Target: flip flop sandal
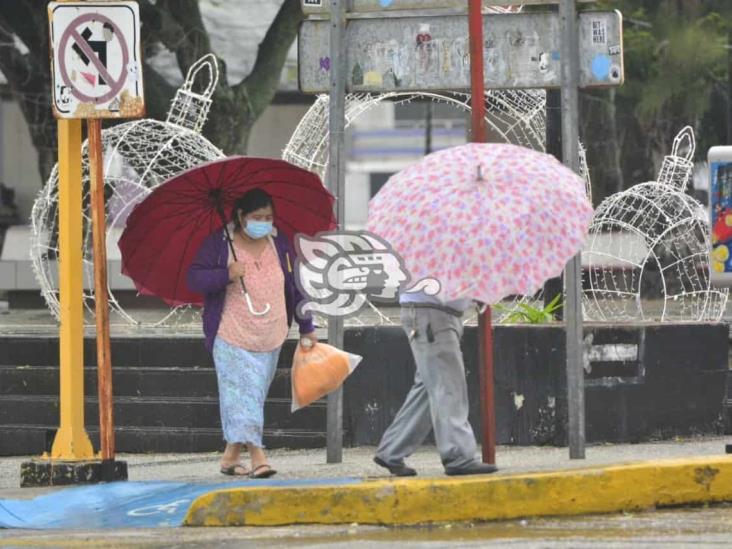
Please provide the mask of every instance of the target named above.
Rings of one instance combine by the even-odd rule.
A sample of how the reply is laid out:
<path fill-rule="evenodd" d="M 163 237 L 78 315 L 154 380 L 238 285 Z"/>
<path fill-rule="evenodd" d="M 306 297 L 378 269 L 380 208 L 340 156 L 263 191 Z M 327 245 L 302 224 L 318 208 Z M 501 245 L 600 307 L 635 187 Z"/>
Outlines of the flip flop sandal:
<path fill-rule="evenodd" d="M 242 464 L 236 464 L 226 467 L 221 467 L 220 472 L 225 475 L 230 476 L 241 476 L 243 477 L 248 476 L 252 473 L 247 469 L 247 467 Z M 237 472 L 238 468 L 244 472 L 240 472 L 242 473 Z"/>
<path fill-rule="evenodd" d="M 275 475 L 277 471 L 273 469 L 267 464 L 262 464 L 253 469 L 249 474 L 249 478 L 254 479 L 266 479 L 271 477 Z"/>

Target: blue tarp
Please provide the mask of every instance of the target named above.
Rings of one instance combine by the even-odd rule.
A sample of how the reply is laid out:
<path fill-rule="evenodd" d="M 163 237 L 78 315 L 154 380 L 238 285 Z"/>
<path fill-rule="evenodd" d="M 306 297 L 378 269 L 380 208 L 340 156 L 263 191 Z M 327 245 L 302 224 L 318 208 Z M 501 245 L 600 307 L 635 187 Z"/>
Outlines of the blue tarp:
<path fill-rule="evenodd" d="M 27 500 L 0 500 L 0 528 L 45 529 L 85 529 L 173 527 L 180 526 L 191 504 L 199 496 L 215 490 L 246 486 L 254 487 L 269 486 L 295 486 L 345 484 L 360 482 L 355 479 L 321 480 L 271 480 L 262 481 L 239 481 L 209 484 L 170 482 L 123 482 L 68 488 Z"/>

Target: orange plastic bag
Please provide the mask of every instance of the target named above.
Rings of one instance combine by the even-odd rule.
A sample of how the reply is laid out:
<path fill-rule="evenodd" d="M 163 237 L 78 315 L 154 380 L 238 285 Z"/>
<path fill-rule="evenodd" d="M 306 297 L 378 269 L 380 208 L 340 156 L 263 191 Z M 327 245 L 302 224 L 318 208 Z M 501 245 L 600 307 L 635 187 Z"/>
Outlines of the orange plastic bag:
<path fill-rule="evenodd" d="M 321 398 L 341 386 L 345 380 L 362 360 L 361 356 L 349 353 L 323 343 L 317 343 L 313 348 L 306 349 L 298 343 L 293 359 L 293 364 L 291 373 L 292 401 L 291 411 L 293 412 Z"/>

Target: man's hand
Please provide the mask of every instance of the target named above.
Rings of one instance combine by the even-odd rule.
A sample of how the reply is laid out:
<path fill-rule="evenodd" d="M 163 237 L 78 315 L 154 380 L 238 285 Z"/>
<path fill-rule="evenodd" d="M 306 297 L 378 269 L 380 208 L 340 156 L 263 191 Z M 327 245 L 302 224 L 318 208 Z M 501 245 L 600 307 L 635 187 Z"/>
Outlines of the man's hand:
<path fill-rule="evenodd" d="M 239 278 L 245 276 L 245 264 L 237 261 L 230 264 L 228 268 L 229 277 L 230 281 L 234 282 Z"/>

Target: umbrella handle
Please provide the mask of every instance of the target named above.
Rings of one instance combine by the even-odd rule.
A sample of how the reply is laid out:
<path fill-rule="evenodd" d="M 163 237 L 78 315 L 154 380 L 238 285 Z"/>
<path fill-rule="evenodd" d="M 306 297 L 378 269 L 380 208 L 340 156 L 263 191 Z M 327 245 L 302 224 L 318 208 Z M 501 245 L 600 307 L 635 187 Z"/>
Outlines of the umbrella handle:
<path fill-rule="evenodd" d="M 247 289 L 243 277 L 239 278 L 242 290 L 246 300 L 248 308 L 252 315 L 257 316 L 262 316 L 266 314 L 270 311 L 271 306 L 267 302 L 263 311 L 256 312 Z M 236 253 L 233 244 L 233 240 L 229 232 L 223 208 L 219 202 L 217 205 L 217 210 L 221 218 L 226 238 L 234 261 L 237 261 Z"/>
<path fill-rule="evenodd" d="M 249 310 L 253 316 L 262 316 L 266 314 L 270 311 L 271 307 L 269 303 L 265 304 L 265 307 L 263 311 L 258 312 L 254 310 L 254 307 L 249 294 L 246 290 L 244 294 Z"/>

